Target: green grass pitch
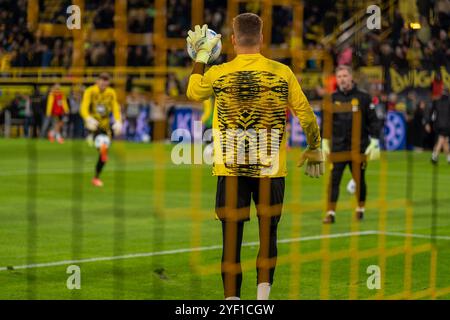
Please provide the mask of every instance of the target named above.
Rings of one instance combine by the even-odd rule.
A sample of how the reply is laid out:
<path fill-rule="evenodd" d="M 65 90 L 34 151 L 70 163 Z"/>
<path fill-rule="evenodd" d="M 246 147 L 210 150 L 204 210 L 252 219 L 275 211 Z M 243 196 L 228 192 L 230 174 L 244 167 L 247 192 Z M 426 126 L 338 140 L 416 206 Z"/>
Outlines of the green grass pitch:
<path fill-rule="evenodd" d="M 96 189 L 89 184 L 98 155 L 83 141 L 68 141 L 62 146 L 45 141 L 11 140 L 0 139 L 0 299 L 223 299 L 220 272 L 221 225 L 214 219 L 215 180 L 208 165 L 173 165 L 170 159 L 171 146 L 164 144 L 135 144 L 116 142 L 103 174 L 104 188 Z M 351 291 L 356 292 L 358 300 L 374 298 L 379 291 L 367 289 L 367 266 L 380 263 L 378 255 L 357 260 L 357 274 L 351 272 L 357 252 L 372 249 L 376 251 L 379 244 L 383 212 L 385 207 L 385 232 L 385 245 L 387 249 L 406 246 L 409 239 L 413 247 L 429 243 L 432 230 L 433 168 L 429 161 L 429 153 L 410 153 L 400 152 L 384 153 L 386 175 L 381 171 L 381 162 L 370 163 L 367 171 L 369 195 L 365 221 L 357 225 L 353 220 L 354 199 L 344 189 L 350 177 L 348 169 L 343 179 L 336 224 L 325 230 L 322 224 L 325 179 L 309 179 L 294 164 L 301 150 L 294 148 L 289 151 L 288 160 L 289 174 L 286 181 L 285 208 L 279 229 L 279 239 L 286 239 L 279 246 L 279 262 L 271 295 L 271 299 L 320 299 L 327 290 L 329 299 L 349 299 Z M 437 290 L 450 287 L 450 166 L 441 157 L 435 187 L 437 216 L 435 229 L 437 258 L 435 282 Z M 431 256 L 429 251 L 414 254 L 409 264 L 406 250 L 385 259 L 382 272 L 382 286 L 385 296 L 402 293 L 409 282 L 404 280 L 410 273 L 410 292 L 425 291 L 430 286 Z M 254 299 L 256 295 L 255 259 L 258 247 L 250 242 L 257 241 L 257 221 L 252 207 L 252 220 L 246 224 L 242 254 L 244 272 L 242 299 Z M 320 281 L 326 264 L 322 259 L 301 263 L 291 255 L 322 250 L 324 230 L 332 236 L 328 240 L 330 253 L 349 249 L 357 241 L 357 248 L 350 257 L 329 262 L 329 281 Z M 81 290 L 68 290 L 66 269 L 71 263 L 81 267 Z M 407 205 L 401 205 L 409 193 L 413 210 L 411 224 L 407 229 Z M 57 265 L 23 269 L 6 267 L 53 262 Z M 347 232 L 369 232 L 356 238 Z M 93 258 L 84 262 L 60 262 Z M 450 299 L 450 293 L 437 298 Z M 384 191 L 381 182 L 384 176 L 386 182 Z M 408 155 L 412 162 L 408 173 Z M 378 199 L 386 197 L 386 206 Z M 127 256 L 123 259 L 110 259 L 118 256 Z M 304 208 L 300 215 L 295 208 Z M 413 233 L 415 237 L 408 237 L 405 233 Z M 195 252 L 191 248 L 203 248 Z"/>

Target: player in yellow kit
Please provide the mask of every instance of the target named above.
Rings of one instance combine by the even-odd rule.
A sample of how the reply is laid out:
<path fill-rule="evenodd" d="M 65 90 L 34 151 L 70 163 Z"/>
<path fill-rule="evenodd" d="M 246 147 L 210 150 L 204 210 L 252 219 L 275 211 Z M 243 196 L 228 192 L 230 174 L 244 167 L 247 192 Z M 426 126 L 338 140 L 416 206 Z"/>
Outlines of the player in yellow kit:
<path fill-rule="evenodd" d="M 92 181 L 92 185 L 99 187 L 103 186 L 103 182 L 99 178 L 103 168 L 108 159 L 108 148 L 110 147 L 112 135 L 110 120 L 110 114 L 112 113 L 114 120 L 112 127 L 115 136 L 120 135 L 122 130 L 122 123 L 120 106 L 117 100 L 115 89 L 109 87 L 110 81 L 110 76 L 106 73 L 101 73 L 95 84 L 87 88 L 84 93 L 80 109 L 80 113 L 85 123 L 86 128 L 93 134 L 95 146 L 99 152 L 99 158 L 96 166 L 95 175 Z"/>
<path fill-rule="evenodd" d="M 212 50 L 220 39 L 220 34 L 211 39 L 206 36 L 207 26 L 195 26 L 195 31 L 189 31 L 188 41 L 196 50 L 195 64 L 187 87 L 187 97 L 192 100 L 203 101 L 214 95 L 213 130 L 214 155 L 213 174 L 218 176 L 216 199 L 216 215 L 222 222 L 223 241 L 222 274 L 225 299 L 239 299 L 242 276 L 240 261 L 240 251 L 242 242 L 244 221 L 249 220 L 251 198 L 255 202 L 259 223 L 260 245 L 257 261 L 257 299 L 268 299 L 273 279 L 277 254 L 277 227 L 281 215 L 284 193 L 286 171 L 286 111 L 289 106 L 298 118 L 305 132 L 309 148 L 302 154 L 299 165 L 306 164 L 306 174 L 313 177 L 318 177 L 323 174 L 323 164 L 320 133 L 316 118 L 294 74 L 288 66 L 264 57 L 260 52 L 263 39 L 262 32 L 262 21 L 257 15 L 250 13 L 243 13 L 234 18 L 232 41 L 237 56 L 232 61 L 212 67 L 205 73 L 205 66 L 209 59 Z"/>

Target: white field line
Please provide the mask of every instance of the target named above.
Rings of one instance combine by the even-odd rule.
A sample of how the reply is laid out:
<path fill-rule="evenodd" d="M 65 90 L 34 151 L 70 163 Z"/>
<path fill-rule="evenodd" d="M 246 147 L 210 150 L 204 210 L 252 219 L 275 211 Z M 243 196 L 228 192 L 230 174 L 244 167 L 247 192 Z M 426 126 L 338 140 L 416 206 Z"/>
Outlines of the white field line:
<path fill-rule="evenodd" d="M 214 245 L 212 246 L 176 249 L 163 251 L 142 253 L 129 254 L 125 255 L 104 257 L 98 257 L 75 260 L 66 260 L 44 263 L 40 263 L 7 267 L 0 267 L 0 271 L 5 271 L 9 269 L 17 270 L 22 269 L 27 269 L 49 267 L 82 263 L 91 262 L 108 261 L 129 259 L 136 258 L 185 253 L 204 251 L 218 250 L 222 248 L 222 245 Z M 424 238 L 431 239 L 431 236 L 422 234 L 410 234 L 395 232 L 383 232 L 372 230 L 367 231 L 351 232 L 324 235 L 320 235 L 303 237 L 282 239 L 278 240 L 278 243 L 287 243 L 309 241 L 324 239 L 339 238 L 349 237 L 353 236 L 374 235 L 384 234 L 390 236 L 410 237 L 417 238 Z M 254 241 L 256 242 L 247 242 L 242 244 L 242 246 L 258 246 L 260 242 Z M 434 239 L 450 240 L 450 237 L 446 236 L 435 236 Z"/>
<path fill-rule="evenodd" d="M 155 252 L 139 253 L 116 256 L 90 258 L 75 260 L 65 260 L 53 262 L 14 266 L 11 268 L 16 269 L 24 269 L 48 267 L 73 264 L 89 262 L 108 261 L 155 256 L 194 252 L 203 251 L 208 251 L 221 249 L 223 245 L 214 245 L 210 246 L 191 248 L 187 248 L 168 250 Z M 316 240 L 327 238 L 339 238 L 352 236 L 374 234 L 374 231 L 363 231 L 361 232 L 353 232 L 324 235 L 311 236 L 305 237 L 282 239 L 278 240 L 278 243 L 285 243 Z M 242 244 L 242 246 L 256 246 L 260 244 L 256 242 L 247 242 Z M 0 271 L 8 270 L 8 267 L 0 267 Z"/>
<path fill-rule="evenodd" d="M 87 173 L 91 172 L 91 168 L 95 163 L 97 158 L 91 157 L 85 160 L 82 164 L 78 164 L 77 167 L 82 167 L 75 169 L 73 163 L 71 163 L 64 167 L 56 168 L 54 166 L 50 167 L 38 168 L 33 173 L 46 175 L 59 174 L 66 175 L 83 173 Z M 172 163 L 160 164 L 156 164 L 149 162 L 148 163 L 142 162 L 137 163 L 132 163 L 122 168 L 117 168 L 109 167 L 108 171 L 132 172 L 141 171 L 150 171 L 163 169 L 170 170 L 184 170 L 190 166 L 188 165 L 177 165 Z M 21 169 L 0 172 L 0 175 L 5 177 L 27 175 L 31 173 L 29 170 Z M 388 177 L 406 177 L 407 172 L 388 172 Z M 413 177 L 423 179 L 429 178 L 429 174 L 421 172 L 413 172 Z M 367 171 L 365 175 L 372 176 L 379 176 L 379 171 Z M 206 168 L 211 166 L 205 165 Z"/>
<path fill-rule="evenodd" d="M 416 238 L 433 239 L 433 238 L 439 240 L 450 240 L 450 236 L 433 236 L 425 234 L 412 234 L 408 233 L 392 232 L 387 232 L 377 231 L 377 234 L 384 234 L 390 236 L 409 237 Z"/>

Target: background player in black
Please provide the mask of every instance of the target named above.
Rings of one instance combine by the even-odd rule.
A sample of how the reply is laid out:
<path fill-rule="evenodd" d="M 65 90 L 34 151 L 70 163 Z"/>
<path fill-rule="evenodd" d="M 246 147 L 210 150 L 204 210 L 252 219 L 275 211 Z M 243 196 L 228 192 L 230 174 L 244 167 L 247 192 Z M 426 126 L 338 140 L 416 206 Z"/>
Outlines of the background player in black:
<path fill-rule="evenodd" d="M 447 156 L 447 160 L 450 165 L 449 135 L 450 137 L 450 102 L 449 97 L 448 90 L 445 88 L 441 97 L 433 102 L 430 119 L 426 126 L 426 130 L 430 133 L 433 125 L 438 137 L 437 141 L 433 149 L 431 160 L 433 164 L 437 164 L 438 162 L 439 153 L 443 150 Z"/>
<path fill-rule="evenodd" d="M 356 184 L 356 195 L 359 202 L 355 212 L 358 220 L 363 219 L 367 189 L 365 177 L 366 161 L 379 158 L 380 151 L 378 138 L 381 125 L 374 110 L 371 106 L 371 97 L 366 93 L 358 89 L 354 83 L 351 68 L 343 65 L 336 68 L 337 91 L 332 94 L 332 104 L 330 112 L 326 112 L 324 116 L 323 151 L 332 164 L 332 169 L 329 186 L 328 203 L 327 213 L 323 223 L 335 223 L 336 204 L 338 200 L 340 183 L 344 171 L 348 164 Z"/>

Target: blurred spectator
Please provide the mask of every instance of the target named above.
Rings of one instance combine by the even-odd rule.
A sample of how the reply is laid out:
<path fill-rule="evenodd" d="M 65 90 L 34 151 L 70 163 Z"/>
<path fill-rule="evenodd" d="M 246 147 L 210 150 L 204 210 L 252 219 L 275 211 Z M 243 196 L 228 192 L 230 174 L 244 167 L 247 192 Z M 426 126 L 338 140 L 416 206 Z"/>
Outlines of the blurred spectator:
<path fill-rule="evenodd" d="M 323 28 L 321 28 L 321 26 L 318 22 L 318 16 L 313 14 L 311 15 L 304 15 L 304 33 L 303 35 L 305 44 L 312 43 L 314 44 L 320 42 L 324 35 L 323 32 Z"/>
<path fill-rule="evenodd" d="M 421 18 L 420 16 L 421 29 L 417 32 L 417 36 L 421 43 L 424 44 L 428 43 L 429 40 L 430 42 L 431 36 L 431 29 L 426 18 L 422 16 Z"/>
<path fill-rule="evenodd" d="M 397 44 L 398 40 L 399 40 L 405 23 L 401 14 L 399 10 L 397 9 L 396 9 L 394 14 L 394 18 L 392 26 L 392 37 L 391 37 L 393 41 L 392 44 L 395 47 Z"/>
<path fill-rule="evenodd" d="M 4 110 L 0 113 L 1 123 L 5 123 L 5 111 L 8 111 L 11 118 L 17 125 L 23 126 L 24 131 L 28 136 L 29 130 L 28 132 L 29 126 L 29 100 L 27 96 L 22 94 L 16 93 L 14 99 L 8 104 Z"/>
<path fill-rule="evenodd" d="M 380 95 L 373 95 L 372 101 L 372 105 L 371 105 L 375 110 L 377 117 L 383 125 L 384 124 L 387 118 L 387 97 L 384 93 Z M 384 141 L 384 125 L 381 128 L 379 137 L 380 141 Z"/>
<path fill-rule="evenodd" d="M 438 137 L 437 141 L 433 149 L 431 161 L 437 165 L 439 153 L 444 150 L 447 156 L 447 161 L 450 163 L 449 138 L 450 134 L 450 107 L 449 90 L 445 88 L 440 98 L 432 102 L 431 116 L 429 119 L 427 126 L 427 131 L 430 132 L 432 126 Z"/>
<path fill-rule="evenodd" d="M 191 1 L 187 0 L 167 0 L 167 37 L 187 38 L 187 32 L 191 27 L 191 15 L 186 13 L 191 13 Z"/>
<path fill-rule="evenodd" d="M 169 73 L 167 78 L 166 85 L 166 94 L 171 97 L 175 98 L 179 96 L 181 93 L 182 92 L 180 83 L 179 82 L 175 75 L 173 73 Z"/>
<path fill-rule="evenodd" d="M 398 98 L 397 94 L 393 93 L 391 93 L 388 95 L 387 104 L 387 110 L 390 111 L 395 111 L 397 107 Z"/>
<path fill-rule="evenodd" d="M 17 93 L 14 100 L 12 101 L 10 105 L 11 117 L 17 119 L 24 119 L 25 117 L 25 112 L 27 101 L 26 103 L 26 98 L 21 94 Z"/>
<path fill-rule="evenodd" d="M 431 92 L 431 96 L 432 100 L 436 100 L 440 98 L 442 94 L 444 86 L 444 83 L 441 77 L 441 75 L 440 73 L 436 73 L 432 83 Z"/>
<path fill-rule="evenodd" d="M 60 144 L 64 143 L 64 139 L 62 135 L 62 131 L 64 123 L 63 117 L 69 113 L 69 109 L 66 97 L 59 84 L 57 83 L 52 86 L 47 99 L 46 115 L 50 120 L 52 128 L 50 130 L 48 134 L 48 138 L 50 142 L 54 142 L 55 140 Z"/>
<path fill-rule="evenodd" d="M 70 112 L 69 116 L 68 131 L 68 135 L 73 138 L 82 138 L 84 128 L 83 121 L 80 115 L 80 108 L 82 97 L 82 92 L 84 91 L 84 87 L 75 86 L 71 88 L 71 90 L 68 99 Z"/>
<path fill-rule="evenodd" d="M 154 8 L 154 5 L 149 3 L 150 1 L 139 1 L 131 1 L 128 5 L 128 31 L 132 33 L 149 33 L 153 32 L 154 19 L 156 12 Z"/>
<path fill-rule="evenodd" d="M 450 1 L 448 0 L 436 0 L 435 3 L 435 14 L 437 18 L 437 20 L 440 26 L 445 30 L 449 30 L 450 28 Z"/>
<path fill-rule="evenodd" d="M 417 96 L 414 90 L 410 90 L 407 95 L 406 100 L 405 98 L 405 103 L 406 109 L 405 107 L 406 117 L 409 121 L 410 120 L 413 118 L 414 113 L 416 109 L 417 101 Z"/>
<path fill-rule="evenodd" d="M 32 125 L 33 127 L 33 131 L 31 136 L 35 138 L 39 136 L 40 130 L 42 126 L 44 117 L 45 117 L 45 108 L 46 110 L 45 100 L 40 91 L 39 87 L 36 85 L 34 88 L 33 93 L 30 98 L 33 117 Z"/>
<path fill-rule="evenodd" d="M 384 43 L 381 45 L 380 52 L 380 65 L 384 68 L 389 68 L 390 65 L 393 58 L 393 55 L 392 48 L 388 43 Z"/>
<path fill-rule="evenodd" d="M 115 62 L 114 51 L 115 44 L 111 42 L 97 42 L 95 43 L 87 43 L 87 47 L 85 51 L 86 63 L 87 66 L 114 66 Z"/>
<path fill-rule="evenodd" d="M 350 45 L 346 44 L 342 50 L 339 54 L 338 59 L 337 61 L 338 65 L 346 65 L 350 66 L 352 65 L 353 49 Z"/>
<path fill-rule="evenodd" d="M 128 58 L 127 65 L 130 66 L 136 66 L 134 67 L 141 66 L 150 66 L 154 65 L 154 58 L 153 47 L 150 45 L 146 46 L 132 46 L 128 47 Z"/>
<path fill-rule="evenodd" d="M 51 61 L 53 56 L 53 54 L 48 45 L 44 44 L 43 44 L 41 48 L 42 52 L 42 56 L 41 61 L 42 61 L 41 65 L 42 67 L 46 67 L 50 66 Z"/>
<path fill-rule="evenodd" d="M 420 100 L 414 112 L 413 119 L 410 130 L 412 134 L 411 140 L 414 150 L 418 151 L 422 151 L 425 146 L 426 130 L 425 132 L 426 119 L 425 115 L 426 111 L 426 103 L 424 100 Z"/>
<path fill-rule="evenodd" d="M 143 106 L 143 99 L 138 88 L 133 88 L 131 94 L 127 96 L 126 103 L 125 113 L 127 122 L 126 134 L 127 140 L 134 140 L 136 136 L 137 122 L 141 109 Z"/>
<path fill-rule="evenodd" d="M 408 68 L 408 63 L 406 59 L 406 55 L 402 47 L 400 46 L 396 46 L 395 49 L 394 55 L 391 64 L 392 62 L 392 66 L 398 70 L 404 70 Z"/>
<path fill-rule="evenodd" d="M 39 1 L 39 16 L 39 21 L 44 21 L 42 22 L 57 24 L 61 24 L 65 23 L 66 19 L 67 19 L 66 8 L 72 4 L 70 0 L 63 0 L 61 1 L 53 1 L 49 3 L 46 1 Z"/>
<path fill-rule="evenodd" d="M 114 26 L 114 22 L 113 20 L 115 12 L 114 11 L 114 1 L 109 0 L 105 0 L 100 6 L 94 13 L 93 24 L 96 29 L 104 29 L 113 28 Z"/>
<path fill-rule="evenodd" d="M 311 55 L 306 61 L 306 68 L 310 70 L 317 70 L 319 67 L 318 53 L 317 52 L 315 49 L 315 45 L 313 43 L 309 43 L 307 46 L 307 50 L 311 53 Z"/>
<path fill-rule="evenodd" d="M 414 37 L 412 41 L 412 45 L 407 49 L 406 56 L 407 61 L 408 59 L 409 68 L 414 69 L 418 69 L 421 65 L 420 61 L 422 60 L 422 56 L 421 45 L 418 39 Z"/>
<path fill-rule="evenodd" d="M 150 120 L 152 131 L 152 141 L 157 140 L 161 140 L 165 139 L 167 134 L 166 131 L 168 127 L 167 121 L 167 117 L 164 106 L 156 101 L 152 106 L 150 114 Z"/>
<path fill-rule="evenodd" d="M 413 145 L 414 137 L 414 124 L 413 126 L 416 107 L 416 100 L 417 98 L 415 93 L 412 89 L 408 93 L 404 103 L 405 108 L 404 109 L 404 114 L 406 119 L 407 127 L 407 145 L 409 146 Z"/>
<path fill-rule="evenodd" d="M 324 33 L 326 34 L 330 34 L 334 32 L 336 27 L 338 23 L 336 11 L 334 10 L 327 10 L 324 17 Z"/>
<path fill-rule="evenodd" d="M 230 29 L 226 22 L 227 6 L 227 0 L 204 0 L 204 23 L 208 24 L 209 28 L 221 34 L 223 38 L 227 37 L 230 33 Z"/>
<path fill-rule="evenodd" d="M 186 50 L 182 49 L 181 50 L 179 49 L 171 48 L 168 50 L 167 61 L 167 65 L 170 66 L 177 66 L 181 67 L 184 66 L 188 66 L 191 62 L 191 58 L 187 55 Z"/>
<path fill-rule="evenodd" d="M 292 9 L 288 6 L 274 6 L 272 16 L 272 35 L 271 44 L 281 45 L 287 46 L 289 43 L 289 39 L 290 31 L 292 28 Z"/>
<path fill-rule="evenodd" d="M 22 100 L 23 106 L 24 112 L 23 110 L 25 120 L 24 123 L 24 133 L 25 137 L 30 138 L 31 138 L 33 133 L 31 132 L 30 128 L 34 127 L 33 126 L 34 117 L 32 108 L 30 100 L 30 97 L 27 95 L 22 95 Z"/>

